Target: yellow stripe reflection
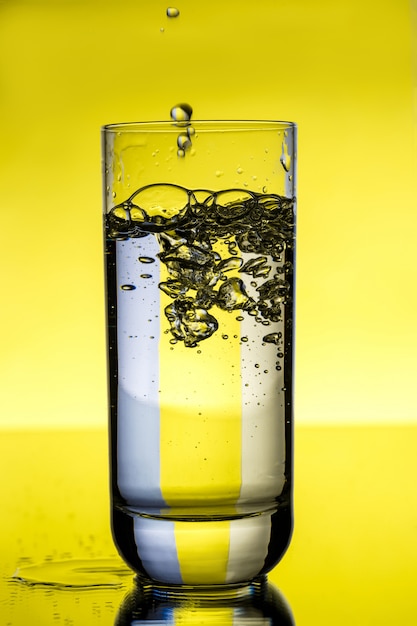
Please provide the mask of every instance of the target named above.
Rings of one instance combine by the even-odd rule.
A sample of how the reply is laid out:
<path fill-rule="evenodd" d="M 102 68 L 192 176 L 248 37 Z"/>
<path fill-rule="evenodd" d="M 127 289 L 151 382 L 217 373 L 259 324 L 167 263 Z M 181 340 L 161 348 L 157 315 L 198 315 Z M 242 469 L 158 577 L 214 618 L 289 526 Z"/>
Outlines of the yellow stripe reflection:
<path fill-rule="evenodd" d="M 175 522 L 175 534 L 178 558 L 183 584 L 220 584 L 226 582 L 229 551 L 230 522 L 224 521 L 213 521 L 209 522 Z"/>
<path fill-rule="evenodd" d="M 161 490 L 166 503 L 172 507 L 188 507 L 195 512 L 196 507 L 204 507 L 202 514 L 209 514 L 219 504 L 228 507 L 218 513 L 226 514 L 232 510 L 239 496 L 241 484 L 241 397 L 239 327 L 236 316 L 216 309 L 214 313 L 219 322 L 219 329 L 209 338 L 201 342 L 197 348 L 186 348 L 181 341 L 173 346 L 169 342 L 170 335 L 162 334 L 169 324 L 162 319 L 160 351 L 160 426 Z M 223 339 L 225 333 L 232 339 Z"/>
<path fill-rule="evenodd" d="M 192 606 L 185 608 L 175 608 L 173 614 L 174 622 L 175 626 L 232 626 L 234 622 L 234 609 L 220 608 L 203 609 L 199 607 L 193 610 Z"/>
<path fill-rule="evenodd" d="M 214 608 L 205 609 L 198 606 L 194 610 L 192 606 L 191 607 L 181 608 L 175 608 L 173 614 L 174 622 L 175 626 L 232 626 L 234 622 L 234 609 L 222 608 Z"/>

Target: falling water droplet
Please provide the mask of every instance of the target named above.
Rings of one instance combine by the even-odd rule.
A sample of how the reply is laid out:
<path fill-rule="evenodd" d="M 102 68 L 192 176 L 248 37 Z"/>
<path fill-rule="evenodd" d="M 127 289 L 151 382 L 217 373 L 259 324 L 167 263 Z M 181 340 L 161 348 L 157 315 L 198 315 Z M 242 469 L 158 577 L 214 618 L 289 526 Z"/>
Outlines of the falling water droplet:
<path fill-rule="evenodd" d="M 178 122 L 189 122 L 192 116 L 193 109 L 190 105 L 185 103 L 181 103 L 173 107 L 170 112 L 170 115 L 173 121 Z"/>
<path fill-rule="evenodd" d="M 183 133 L 181 133 L 180 135 L 179 133 L 177 140 L 177 144 L 179 148 L 185 151 L 191 147 L 191 142 L 187 134 Z"/>
<path fill-rule="evenodd" d="M 180 12 L 177 8 L 173 7 L 168 7 L 166 11 L 166 15 L 171 18 L 175 18 L 179 16 Z"/>

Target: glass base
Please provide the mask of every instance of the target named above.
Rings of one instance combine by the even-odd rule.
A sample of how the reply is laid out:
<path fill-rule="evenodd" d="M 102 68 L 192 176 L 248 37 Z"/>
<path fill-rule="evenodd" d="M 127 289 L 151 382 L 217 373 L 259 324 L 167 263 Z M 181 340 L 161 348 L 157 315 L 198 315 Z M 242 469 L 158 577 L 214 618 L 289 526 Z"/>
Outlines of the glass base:
<path fill-rule="evenodd" d="M 167 586 L 171 588 L 229 589 L 240 588 L 271 570 L 282 557 L 289 543 L 292 529 L 291 506 L 280 505 L 277 510 L 231 519 L 179 520 L 135 514 L 120 507 L 114 507 L 112 525 L 114 541 L 123 559 L 137 574 L 160 588 Z"/>
<path fill-rule="evenodd" d="M 155 598 L 163 599 L 166 598 L 172 601 L 193 598 L 194 601 L 209 602 L 212 600 L 218 602 L 219 600 L 230 601 L 242 599 L 255 592 L 259 593 L 263 587 L 267 584 L 267 579 L 266 575 L 260 576 L 250 582 L 210 585 L 172 585 L 161 583 L 156 583 L 140 574 L 136 574 L 135 583 L 145 594 L 149 591 Z"/>
<path fill-rule="evenodd" d="M 290 607 L 281 593 L 267 581 L 266 576 L 261 576 L 249 583 L 238 585 L 195 587 L 190 586 L 174 587 L 166 585 L 153 585 L 151 581 L 141 576 L 137 576 L 134 588 L 124 600 L 114 626 L 130 626 L 134 623 L 173 624 L 203 624 L 207 626 L 225 626 L 240 623 L 262 626 L 266 624 L 270 626 L 294 626 L 295 622 Z"/>

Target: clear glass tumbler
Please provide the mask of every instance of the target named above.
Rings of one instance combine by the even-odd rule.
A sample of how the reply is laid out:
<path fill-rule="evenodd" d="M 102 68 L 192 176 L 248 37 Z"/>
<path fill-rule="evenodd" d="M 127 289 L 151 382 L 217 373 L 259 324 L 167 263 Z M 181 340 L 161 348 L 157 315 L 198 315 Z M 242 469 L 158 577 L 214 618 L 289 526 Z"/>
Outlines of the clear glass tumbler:
<path fill-rule="evenodd" d="M 104 228 L 106 240 L 112 527 L 115 544 L 126 563 L 140 576 L 162 587 L 241 586 L 274 568 L 288 546 L 292 530 L 292 418 L 296 132 L 294 123 L 269 121 L 186 121 L 118 124 L 103 127 Z"/>

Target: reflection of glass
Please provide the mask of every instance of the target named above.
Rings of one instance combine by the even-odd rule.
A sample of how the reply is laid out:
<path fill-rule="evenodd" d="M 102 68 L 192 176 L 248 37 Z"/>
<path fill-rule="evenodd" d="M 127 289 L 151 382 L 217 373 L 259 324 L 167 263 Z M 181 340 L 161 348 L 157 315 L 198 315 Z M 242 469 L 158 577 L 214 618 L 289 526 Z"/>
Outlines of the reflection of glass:
<path fill-rule="evenodd" d="M 122 604 L 115 622 L 115 626 L 138 626 L 145 623 L 174 626 L 176 624 L 183 624 L 211 626 L 234 626 L 238 624 L 250 626 L 291 626 L 295 624 L 290 608 L 281 593 L 274 587 L 264 580 L 250 585 L 238 593 L 221 593 L 215 592 L 186 594 L 177 596 L 161 594 L 150 586 L 144 588 L 138 586 L 127 595 Z"/>
<path fill-rule="evenodd" d="M 270 570 L 283 555 L 291 535 L 293 284 L 296 138 L 294 125 L 280 122 L 193 122 L 182 122 L 113 125 L 103 129 L 105 216 L 107 272 L 113 536 L 124 561 L 145 578 L 161 584 L 195 586 L 240 585 Z"/>

